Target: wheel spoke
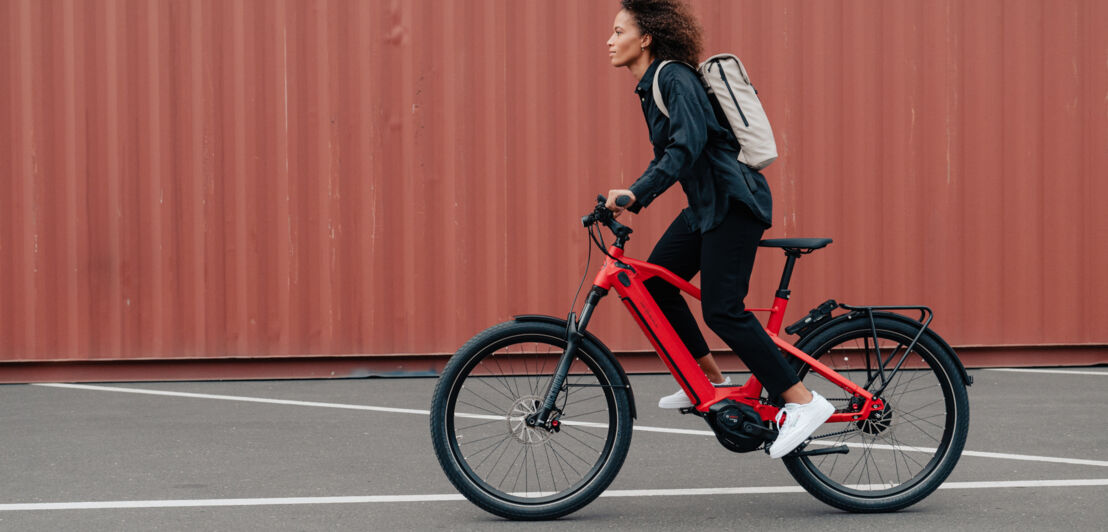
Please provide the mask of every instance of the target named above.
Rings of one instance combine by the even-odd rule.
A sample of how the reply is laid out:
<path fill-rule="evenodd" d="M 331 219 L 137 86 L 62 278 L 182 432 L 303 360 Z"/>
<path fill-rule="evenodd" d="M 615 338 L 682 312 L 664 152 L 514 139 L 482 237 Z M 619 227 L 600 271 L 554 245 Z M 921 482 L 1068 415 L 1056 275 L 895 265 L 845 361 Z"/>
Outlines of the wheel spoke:
<path fill-rule="evenodd" d="M 504 412 L 498 412 L 486 409 L 486 408 L 475 405 L 466 401 L 458 400 L 457 402 L 471 407 L 475 409 L 480 410 L 487 413 L 495 415 L 504 415 Z"/>
<path fill-rule="evenodd" d="M 518 388 L 514 389 L 512 387 L 512 381 L 507 379 L 508 374 L 503 369 L 500 363 L 500 357 L 490 356 L 496 365 L 498 370 L 495 374 L 500 381 L 504 383 L 506 389 L 510 397 L 519 397 Z"/>
<path fill-rule="evenodd" d="M 499 484 L 499 486 L 503 486 L 514 467 L 526 449 L 526 446 L 524 445 L 512 460 L 512 461 L 508 467 L 503 478 Z M 520 473 L 517 474 L 513 482 L 512 487 L 509 491 L 515 491 L 515 487 L 518 483 L 518 478 Z"/>
<path fill-rule="evenodd" d="M 492 435 L 479 438 L 474 440 L 470 440 L 462 442 L 459 442 L 459 446 L 466 445 L 470 445 L 479 442 L 488 440 L 494 438 L 500 437 L 511 438 L 511 433 L 506 436 L 499 434 L 492 434 Z"/>
<path fill-rule="evenodd" d="M 914 459 L 908 451 L 903 449 L 905 446 L 896 439 L 895 434 L 890 433 L 890 440 L 892 443 L 894 448 L 894 452 L 898 452 L 896 451 L 899 450 L 899 454 L 904 457 L 906 464 L 906 468 L 908 465 L 906 460 L 912 460 L 921 470 L 925 465 Z"/>
<path fill-rule="evenodd" d="M 576 441 L 581 444 L 588 449 L 594 451 L 598 453 L 601 451 L 600 450 L 587 443 L 573 435 L 572 433 L 568 432 L 563 432 L 566 436 Z"/>
<path fill-rule="evenodd" d="M 562 448 L 570 455 L 579 460 L 586 465 L 591 465 L 590 461 L 579 456 L 566 446 L 562 443 L 557 440 L 552 440 L 549 441 L 554 445 L 558 446 Z"/>
<path fill-rule="evenodd" d="M 454 431 L 458 432 L 475 428 L 477 427 L 494 423 L 501 423 L 504 421 L 500 419 L 496 419 L 494 420 L 490 420 L 475 424 L 476 425 L 471 425 L 463 427 L 456 427 Z"/>
<path fill-rule="evenodd" d="M 913 413 L 936 404 L 945 402 L 945 398 L 940 397 L 930 402 L 923 405 L 920 405 L 909 411 L 906 413 Z"/>
<path fill-rule="evenodd" d="M 562 432 L 569 430 L 577 431 L 582 434 L 586 435 L 605 441 L 607 440 L 607 435 L 599 435 L 584 429 L 579 426 L 575 425 L 562 424 Z"/>
<path fill-rule="evenodd" d="M 557 491 L 557 482 L 554 473 L 554 464 L 551 459 L 548 445 L 543 445 L 544 454 L 546 459 L 547 465 L 550 475 L 552 491 Z"/>
<path fill-rule="evenodd" d="M 497 443 L 485 448 L 470 455 L 467 459 L 478 456 L 486 450 L 491 449 L 488 455 L 483 459 L 477 465 L 472 468 L 476 470 L 480 468 L 489 458 L 495 454 L 497 449 L 506 442 L 510 441 L 511 437 L 512 436 L 508 435 Z M 502 450 L 501 454 L 505 453 Z"/>
<path fill-rule="evenodd" d="M 568 460 L 561 455 L 553 445 L 549 446 L 550 452 L 552 452 L 562 465 L 569 467 L 574 473 L 576 475 L 580 476 L 581 474 Z M 572 481 L 567 477 L 565 482 L 569 483 Z M 564 468 L 563 471 L 564 474 Z"/>
<path fill-rule="evenodd" d="M 495 414 L 499 414 L 503 413 L 504 409 L 503 405 L 499 405 L 482 396 L 471 392 L 466 395 L 468 396 L 472 396 L 482 401 L 486 404 L 492 407 L 491 413 Z M 459 402 L 463 402 L 460 399 Z M 469 402 L 464 404 L 470 404 Z"/>
<path fill-rule="evenodd" d="M 941 425 L 930 420 L 934 418 L 941 418 L 945 419 L 946 415 L 942 413 L 934 414 L 925 417 L 921 417 L 914 415 L 914 411 L 910 412 L 899 412 L 900 417 L 905 417 L 913 419 L 919 422 L 925 423 L 932 426 L 941 431 L 945 428 Z"/>
<path fill-rule="evenodd" d="M 505 441 L 509 444 L 504 446 L 500 453 L 490 466 L 489 475 L 491 476 L 493 472 L 501 462 L 502 458 L 506 455 L 508 451 L 511 447 L 511 440 L 510 438 Z"/>
<path fill-rule="evenodd" d="M 495 392 L 504 397 L 510 401 L 514 402 L 515 400 L 512 396 L 506 393 L 499 388 L 494 386 L 490 383 L 488 379 L 484 378 L 473 379 L 480 383 L 484 384 Z"/>
<path fill-rule="evenodd" d="M 606 407 L 605 408 L 592 411 L 584 413 L 577 414 L 577 413 L 574 414 L 574 418 L 581 418 L 590 415 L 603 412 L 607 412 L 608 410 Z"/>
<path fill-rule="evenodd" d="M 922 435 L 926 437 L 930 440 L 935 443 L 941 443 L 941 439 L 935 437 L 926 431 L 921 428 L 912 421 L 905 420 L 905 424 L 906 423 L 912 426 L 918 430 Z"/>
<path fill-rule="evenodd" d="M 569 406 L 583 402 L 593 400 L 604 397 L 603 393 L 597 395 L 584 398 L 576 399 L 572 401 L 568 401 L 565 406 Z"/>

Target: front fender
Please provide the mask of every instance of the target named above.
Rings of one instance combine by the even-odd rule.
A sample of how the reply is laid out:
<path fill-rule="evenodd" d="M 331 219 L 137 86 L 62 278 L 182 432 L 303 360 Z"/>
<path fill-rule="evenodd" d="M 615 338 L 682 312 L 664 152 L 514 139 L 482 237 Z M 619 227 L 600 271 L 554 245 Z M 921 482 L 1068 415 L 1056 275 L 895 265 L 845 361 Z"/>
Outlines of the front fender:
<path fill-rule="evenodd" d="M 628 377 L 624 369 L 618 360 L 606 346 L 596 337 L 591 332 L 585 331 L 584 333 L 585 341 L 595 348 L 595 351 L 607 357 L 619 373 L 624 385 L 626 385 L 630 402 L 630 410 L 633 419 L 637 419 L 637 412 L 632 388 Z M 568 325 L 566 319 L 545 315 L 518 315 L 513 317 L 514 321 L 521 322 L 542 322 L 557 325 L 565 329 Z"/>

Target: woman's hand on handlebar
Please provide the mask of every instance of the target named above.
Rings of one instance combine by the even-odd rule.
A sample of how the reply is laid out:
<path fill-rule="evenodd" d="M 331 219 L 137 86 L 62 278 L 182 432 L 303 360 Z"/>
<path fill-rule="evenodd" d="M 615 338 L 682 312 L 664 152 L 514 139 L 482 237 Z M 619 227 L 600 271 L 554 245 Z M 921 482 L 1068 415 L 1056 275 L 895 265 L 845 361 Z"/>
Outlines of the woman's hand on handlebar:
<path fill-rule="evenodd" d="M 607 196 L 607 201 L 605 206 L 614 213 L 614 216 L 617 217 L 629 206 L 635 202 L 635 196 L 629 189 L 612 189 Z M 619 201 L 622 205 L 617 204 L 617 200 L 621 198 L 621 196 L 627 196 L 631 201 Z"/>

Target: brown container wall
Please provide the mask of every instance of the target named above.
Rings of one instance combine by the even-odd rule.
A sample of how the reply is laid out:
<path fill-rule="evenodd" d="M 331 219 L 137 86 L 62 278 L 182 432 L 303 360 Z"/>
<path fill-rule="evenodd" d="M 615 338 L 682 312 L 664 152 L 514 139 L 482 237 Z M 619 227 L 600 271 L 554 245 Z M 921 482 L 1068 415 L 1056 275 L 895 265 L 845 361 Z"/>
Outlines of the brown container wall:
<path fill-rule="evenodd" d="M 635 181 L 652 154 L 630 73 L 609 66 L 605 46 L 618 2 L 206 0 L 2 0 L 0 18 L 0 361 L 168 359 L 450 353 L 476 331 L 521 312 L 565 315 L 584 272 L 587 243 L 579 221 L 597 193 Z M 707 52 L 735 51 L 749 68 L 775 127 L 781 158 L 765 172 L 775 193 L 775 224 L 766 237 L 829 236 L 835 243 L 799 262 L 789 322 L 828 297 L 855 304 L 928 304 L 936 310 L 935 329 L 959 346 L 1108 346 L 1108 208 L 1108 3 L 1098 0 L 776 1 L 694 1 L 705 27 Z M 629 222 L 636 230 L 627 253 L 643 258 L 685 201 L 677 187 Z M 605 301 L 592 328 L 616 352 L 647 350 L 650 346 L 616 301 Z M 759 258 L 748 306 L 768 306 L 784 259 L 767 250 Z"/>

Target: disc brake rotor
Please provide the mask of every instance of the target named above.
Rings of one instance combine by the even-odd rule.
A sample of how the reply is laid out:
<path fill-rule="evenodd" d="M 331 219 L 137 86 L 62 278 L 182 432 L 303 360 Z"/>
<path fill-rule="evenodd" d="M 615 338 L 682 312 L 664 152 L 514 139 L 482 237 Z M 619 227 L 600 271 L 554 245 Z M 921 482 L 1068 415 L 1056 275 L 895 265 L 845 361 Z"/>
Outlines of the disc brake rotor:
<path fill-rule="evenodd" d="M 514 439 L 521 443 L 529 445 L 537 445 L 545 443 L 550 437 L 550 432 L 543 429 L 528 426 L 526 421 L 527 417 L 537 412 L 542 405 L 542 401 L 538 396 L 528 395 L 517 399 L 506 415 L 508 429 Z"/>
<path fill-rule="evenodd" d="M 872 413 L 868 419 L 863 420 L 856 422 L 857 426 L 864 432 L 875 435 L 879 434 L 890 428 L 893 422 L 893 412 L 890 404 L 886 401 L 883 409 Z"/>

